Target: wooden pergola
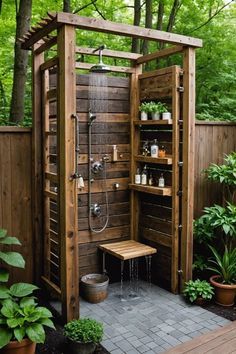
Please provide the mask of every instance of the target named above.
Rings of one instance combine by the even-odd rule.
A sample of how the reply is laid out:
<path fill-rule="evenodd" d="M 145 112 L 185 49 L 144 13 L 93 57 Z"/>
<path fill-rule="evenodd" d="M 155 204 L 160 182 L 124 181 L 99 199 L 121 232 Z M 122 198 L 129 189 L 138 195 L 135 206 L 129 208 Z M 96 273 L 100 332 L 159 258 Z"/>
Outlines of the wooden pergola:
<path fill-rule="evenodd" d="M 202 46 L 202 41 L 199 39 L 166 32 L 92 18 L 88 18 L 66 13 L 48 13 L 48 17 L 44 18 L 21 39 L 23 49 L 32 49 L 33 61 L 33 146 L 33 226 L 35 241 L 35 253 L 37 282 L 42 278 L 50 291 L 60 297 L 62 304 L 62 313 L 65 321 L 79 316 L 79 261 L 78 246 L 79 240 L 77 210 L 77 182 L 71 177 L 75 168 L 75 119 L 77 110 L 76 103 L 76 69 L 90 70 L 92 63 L 76 62 L 75 54 L 96 55 L 93 48 L 76 47 L 76 29 L 85 30 L 138 38 L 170 44 L 168 48 L 146 55 L 104 49 L 103 56 L 130 60 L 131 66 L 112 66 L 110 71 L 127 74 L 130 78 L 131 175 L 137 167 L 136 147 L 135 142 L 138 137 L 136 131 L 140 98 L 140 87 L 143 79 L 171 74 L 172 85 L 173 143 L 172 209 L 172 239 L 160 238 L 160 242 L 169 247 L 172 253 L 171 264 L 172 269 L 171 288 L 174 293 L 182 283 L 192 277 L 192 231 L 193 209 L 194 153 L 195 88 L 195 49 Z M 142 74 L 142 65 L 154 59 L 168 57 L 176 54 L 182 54 L 182 68 L 166 68 Z M 131 225 L 130 239 L 138 239 L 138 191 L 131 188 Z M 51 135 L 57 139 L 58 171 L 50 172 L 49 152 Z M 58 230 L 51 233 L 50 219 L 51 203 L 57 204 Z M 57 107 L 54 116 L 57 126 L 56 132 L 50 130 L 50 101 L 56 99 Z M 50 274 L 51 270 L 50 265 L 59 269 L 60 275 L 58 283 L 54 282 Z M 51 72 L 57 75 L 57 88 L 51 88 L 50 79 Z M 56 55 L 46 61 L 44 53 L 53 47 Z M 52 242 L 57 252 L 58 265 L 52 258 Z M 179 143 L 180 129 L 182 136 L 182 154 L 180 159 Z M 182 96 L 181 120 L 180 116 L 180 100 L 176 92 Z M 179 188 L 179 178 L 181 172 L 182 188 Z"/>

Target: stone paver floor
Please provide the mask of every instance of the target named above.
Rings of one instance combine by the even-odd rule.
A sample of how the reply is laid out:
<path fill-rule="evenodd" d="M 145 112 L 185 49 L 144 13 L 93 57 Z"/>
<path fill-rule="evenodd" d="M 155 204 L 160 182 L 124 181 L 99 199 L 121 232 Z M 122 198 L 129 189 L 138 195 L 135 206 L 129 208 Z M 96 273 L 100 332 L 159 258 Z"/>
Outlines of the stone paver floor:
<path fill-rule="evenodd" d="M 91 317 L 96 319 L 104 324 L 104 339 L 102 344 L 111 354 L 138 354 L 142 353 L 153 354 L 161 353 L 177 345 L 185 342 L 210 331 L 221 327 L 230 322 L 227 320 L 198 306 L 188 305 L 181 296 L 173 294 L 159 287 L 140 281 L 138 285 L 139 289 L 139 297 L 130 297 L 130 288 L 128 282 L 124 284 L 124 299 L 120 299 L 120 284 L 117 283 L 109 285 L 109 296 L 105 301 L 98 304 L 90 304 L 81 299 L 81 317 Z"/>

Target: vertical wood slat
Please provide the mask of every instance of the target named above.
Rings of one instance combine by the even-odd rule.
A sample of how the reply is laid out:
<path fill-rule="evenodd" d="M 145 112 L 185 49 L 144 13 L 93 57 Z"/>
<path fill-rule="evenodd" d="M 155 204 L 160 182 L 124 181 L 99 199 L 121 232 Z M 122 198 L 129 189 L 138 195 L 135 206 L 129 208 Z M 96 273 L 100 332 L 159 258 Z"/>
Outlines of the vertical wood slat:
<path fill-rule="evenodd" d="M 75 169 L 75 129 L 74 122 L 71 118 L 76 111 L 76 88 L 75 55 L 75 27 L 66 25 L 58 29 L 58 51 L 59 55 L 58 86 L 58 103 L 57 108 L 58 122 L 59 162 L 59 205 L 60 217 L 59 224 L 61 275 L 62 313 L 64 320 L 68 321 L 79 316 L 79 285 L 78 262 L 78 242 L 76 180 L 69 180 Z"/>
<path fill-rule="evenodd" d="M 49 89 L 49 72 L 50 71 L 46 70 L 42 72 L 42 110 L 43 132 L 43 185 L 44 213 L 43 230 L 44 228 L 44 257 L 43 261 L 44 265 L 44 270 L 43 274 L 46 278 L 50 280 L 50 231 L 49 232 L 50 226 L 50 198 L 44 192 L 46 190 L 50 190 L 50 182 L 45 176 L 45 172 L 49 172 L 49 135 L 44 133 L 49 132 L 49 102 L 47 98 L 47 93 Z"/>
<path fill-rule="evenodd" d="M 137 65 L 135 68 L 135 73 L 131 75 L 130 84 L 130 100 L 131 104 L 130 109 L 130 113 L 131 133 L 130 137 L 131 141 L 130 140 L 131 152 L 131 175 L 130 173 L 131 178 L 134 178 L 136 171 L 137 167 L 137 163 L 133 157 L 138 154 L 139 142 L 140 131 L 134 126 L 133 121 L 138 119 L 139 107 L 140 102 L 139 97 L 139 81 L 138 77 L 142 72 L 142 65 Z M 138 240 L 138 224 L 139 206 L 139 202 L 138 193 L 132 189 L 130 199 L 130 208 L 131 232 L 130 230 L 131 235 L 131 239 Z M 130 183 L 134 183 L 133 179 Z"/>
<path fill-rule="evenodd" d="M 180 104 L 180 100 L 179 93 L 177 89 L 180 84 L 180 68 L 175 66 L 172 70 L 172 117 L 173 121 L 172 144 L 172 157 L 173 161 L 172 168 L 173 169 L 172 176 L 172 254 L 171 265 L 172 269 L 171 284 L 171 289 L 173 293 L 178 293 L 178 284 L 179 286 L 178 277 L 179 255 L 179 198 L 178 194 L 179 186 L 179 144 L 180 140 L 179 133 L 179 126 Z"/>
<path fill-rule="evenodd" d="M 32 140 L 32 205 L 33 215 L 32 219 L 33 227 L 34 242 L 37 247 L 34 247 L 35 271 L 35 282 L 39 284 L 42 273 L 42 255 L 43 233 L 43 221 L 42 217 L 43 213 L 42 207 L 43 203 L 42 192 L 43 183 L 42 178 L 42 151 L 41 147 L 42 141 L 42 125 L 41 112 L 42 108 L 41 93 L 41 72 L 40 67 L 44 60 L 44 53 L 36 54 L 35 50 L 43 44 L 43 41 L 37 43 L 33 46 L 32 59 L 32 74 L 33 98 L 32 96 L 33 105 Z"/>
<path fill-rule="evenodd" d="M 181 256 L 182 282 L 181 286 L 183 287 L 185 281 L 188 281 L 192 277 L 193 235 L 193 224 L 194 182 L 194 149 L 195 127 L 195 50 L 188 46 L 183 53 L 183 69 L 184 73 L 183 82 L 184 91 L 183 96 L 183 171 L 182 182 L 183 186 L 182 205 L 182 226 L 181 249 Z"/>

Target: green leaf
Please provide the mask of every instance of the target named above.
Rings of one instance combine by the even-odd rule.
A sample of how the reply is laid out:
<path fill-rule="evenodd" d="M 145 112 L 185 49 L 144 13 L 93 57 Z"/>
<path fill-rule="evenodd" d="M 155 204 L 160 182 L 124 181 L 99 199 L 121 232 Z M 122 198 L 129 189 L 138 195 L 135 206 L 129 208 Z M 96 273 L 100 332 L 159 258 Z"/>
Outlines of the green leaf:
<path fill-rule="evenodd" d="M 18 308 L 18 305 L 10 299 L 8 299 L 3 302 L 3 305 L 1 309 L 1 313 L 7 318 L 14 318 L 16 312 Z"/>
<path fill-rule="evenodd" d="M 20 307 L 23 308 L 27 306 L 34 305 L 36 305 L 35 298 L 33 297 L 23 297 L 20 302 Z"/>
<path fill-rule="evenodd" d="M 5 237 L 7 234 L 7 230 L 4 229 L 0 229 L 0 239 Z"/>
<path fill-rule="evenodd" d="M 10 341 L 12 337 L 12 331 L 9 329 L 4 328 L 0 327 L 0 349 L 7 345 Z"/>
<path fill-rule="evenodd" d="M 9 273 L 6 269 L 2 268 L 0 268 L 0 282 L 8 282 L 9 278 Z"/>
<path fill-rule="evenodd" d="M 15 328 L 14 331 L 14 335 L 18 342 L 19 341 L 20 343 L 25 336 L 25 332 L 26 334 L 25 328 L 21 327 L 22 328 Z"/>
<path fill-rule="evenodd" d="M 9 293 L 9 289 L 4 285 L 0 285 L 0 299 L 6 299 L 10 297 Z"/>
<path fill-rule="evenodd" d="M 32 284 L 26 283 L 15 283 L 17 284 L 13 284 L 10 288 L 10 292 L 12 296 L 19 297 L 24 297 L 28 295 L 32 294 L 33 291 L 38 289 L 38 287 Z"/>
<path fill-rule="evenodd" d="M 37 309 L 37 313 L 38 311 L 43 319 L 44 318 L 52 317 L 52 314 L 47 308 L 43 307 L 38 307 Z"/>
<path fill-rule="evenodd" d="M 26 329 L 26 333 L 29 339 L 34 342 L 39 343 L 44 343 L 45 339 L 45 332 L 42 325 L 40 324 L 33 323 L 28 327 Z"/>
<path fill-rule="evenodd" d="M 21 254 L 20 254 L 17 252 L 1 252 L 0 250 L 0 259 L 2 260 L 9 265 L 21 268 L 23 268 L 25 267 L 25 263 L 24 259 Z"/>
<path fill-rule="evenodd" d="M 9 318 L 8 320 L 7 318 L 7 323 L 8 327 L 12 328 L 16 328 L 17 327 L 22 326 L 22 325 L 24 321 L 24 319 L 22 318 Z"/>
<path fill-rule="evenodd" d="M 2 244 L 13 245 L 21 245 L 20 241 L 15 237 L 8 236 L 2 239 L 0 239 L 0 243 Z"/>
<path fill-rule="evenodd" d="M 45 318 L 41 319 L 40 318 L 40 323 L 44 326 L 45 326 L 55 329 L 55 327 L 51 319 Z"/>

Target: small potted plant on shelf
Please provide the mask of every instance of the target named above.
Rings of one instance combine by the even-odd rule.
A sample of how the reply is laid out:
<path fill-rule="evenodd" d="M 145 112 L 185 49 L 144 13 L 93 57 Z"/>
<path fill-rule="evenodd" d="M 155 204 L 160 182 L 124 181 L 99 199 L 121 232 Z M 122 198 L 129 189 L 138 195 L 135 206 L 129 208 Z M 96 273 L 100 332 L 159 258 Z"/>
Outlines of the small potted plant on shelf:
<path fill-rule="evenodd" d="M 148 120 L 149 104 L 149 102 L 144 102 L 139 106 L 139 110 L 141 113 L 141 120 Z"/>
<path fill-rule="evenodd" d="M 45 337 L 44 326 L 55 328 L 51 319 L 52 315 L 50 311 L 44 307 L 38 306 L 35 298 L 32 294 L 34 290 L 39 289 L 35 286 L 27 283 L 15 283 L 9 287 L 5 284 L 9 281 L 9 272 L 5 267 L 1 267 L 0 270 L 0 348 L 2 354 L 35 354 L 36 343 L 44 343 Z M 17 252 L 9 252 L 4 249 L 0 253 L 0 260 L 9 266 L 24 268 L 25 262 L 21 254 Z M 0 229 L 0 246 L 3 245 L 6 247 L 10 245 L 20 245 L 18 238 L 8 236 L 6 230 Z"/>
<path fill-rule="evenodd" d="M 204 304 L 207 301 L 211 300 L 214 294 L 214 288 L 205 280 L 196 279 L 195 281 L 191 280 L 185 283 L 185 287 L 183 293 L 186 298 L 192 303 L 194 303 L 200 305 Z"/>
<path fill-rule="evenodd" d="M 161 112 L 162 114 L 162 120 L 170 120 L 171 118 L 171 112 L 169 112 L 166 104 L 162 104 Z"/>
<path fill-rule="evenodd" d="M 82 318 L 77 320 L 73 320 L 67 323 L 64 327 L 64 334 L 67 339 L 69 349 L 71 354 L 89 354 L 94 353 L 97 344 L 101 342 L 103 335 L 103 327 L 101 323 L 93 319 L 87 318 Z"/>

